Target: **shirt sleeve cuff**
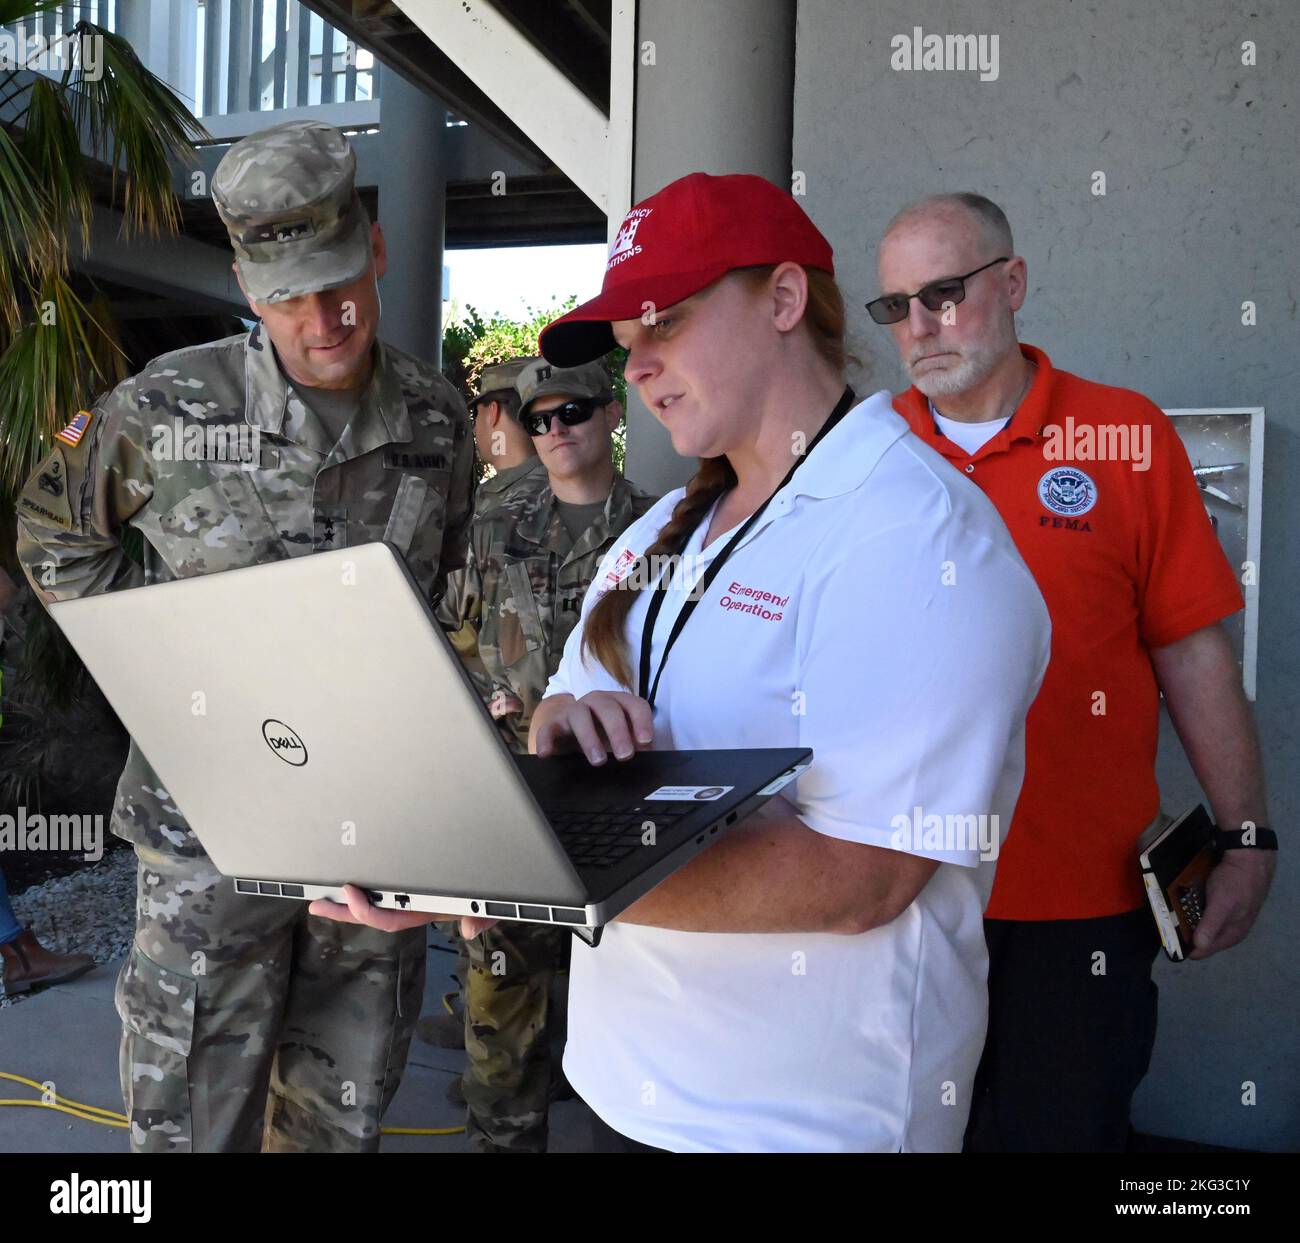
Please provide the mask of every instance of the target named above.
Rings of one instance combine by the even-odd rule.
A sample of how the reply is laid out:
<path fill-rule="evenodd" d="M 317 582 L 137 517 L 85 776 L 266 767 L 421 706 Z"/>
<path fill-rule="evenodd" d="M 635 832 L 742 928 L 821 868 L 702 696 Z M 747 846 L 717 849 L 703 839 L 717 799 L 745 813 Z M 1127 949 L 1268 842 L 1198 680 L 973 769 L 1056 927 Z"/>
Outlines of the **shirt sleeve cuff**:
<path fill-rule="evenodd" d="M 1149 648 L 1164 647 L 1180 641 L 1196 631 L 1225 620 L 1241 610 L 1245 605 L 1239 594 L 1235 599 L 1228 597 L 1184 611 L 1172 619 L 1162 619 L 1162 625 L 1142 627 L 1142 642 Z"/>

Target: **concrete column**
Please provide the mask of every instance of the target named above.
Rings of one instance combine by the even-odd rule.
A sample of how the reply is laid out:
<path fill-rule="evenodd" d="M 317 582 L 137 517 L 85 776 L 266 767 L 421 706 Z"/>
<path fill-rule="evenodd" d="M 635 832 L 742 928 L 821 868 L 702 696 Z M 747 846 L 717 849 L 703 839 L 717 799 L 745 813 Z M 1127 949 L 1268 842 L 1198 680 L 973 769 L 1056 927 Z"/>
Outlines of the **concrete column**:
<path fill-rule="evenodd" d="M 145 66 L 164 81 L 192 107 L 195 103 L 195 47 L 197 35 L 197 0 L 119 0 L 116 12 L 116 29 L 130 44 Z M 106 4 L 100 3 L 101 24 L 106 24 Z"/>
<path fill-rule="evenodd" d="M 633 200 L 638 201 L 688 172 L 755 173 L 787 188 L 791 178 L 796 0 L 640 0 L 638 10 Z M 682 484 L 693 472 L 693 465 L 674 454 L 667 434 L 634 394 L 629 394 L 628 476 L 645 489 L 661 492 Z"/>
<path fill-rule="evenodd" d="M 411 85 L 396 72 L 377 64 L 380 74 L 380 145 L 383 156 L 378 179 L 378 216 L 388 245 L 388 272 L 379 285 L 383 302 L 380 334 L 383 340 L 435 365 L 441 365 L 443 258 L 445 234 L 445 105 Z"/>
<path fill-rule="evenodd" d="M 169 6 L 153 3 L 149 0 L 119 0 L 116 11 L 116 31 L 126 39 L 142 62 L 149 70 L 171 84 L 171 76 L 175 66 L 170 63 Z"/>

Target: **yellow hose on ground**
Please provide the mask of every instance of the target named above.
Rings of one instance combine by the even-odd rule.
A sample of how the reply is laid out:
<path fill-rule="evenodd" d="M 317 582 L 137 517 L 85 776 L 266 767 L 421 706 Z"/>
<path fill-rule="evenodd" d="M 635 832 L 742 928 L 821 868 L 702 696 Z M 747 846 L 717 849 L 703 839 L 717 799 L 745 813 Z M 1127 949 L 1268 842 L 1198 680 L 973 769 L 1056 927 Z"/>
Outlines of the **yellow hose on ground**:
<path fill-rule="evenodd" d="M 127 1129 L 128 1121 L 124 1114 L 77 1102 L 53 1093 L 54 1101 L 19 1099 L 0 1099 L 0 1106 L 41 1108 L 57 1111 L 90 1122 L 118 1129 Z M 381 1134 L 413 1136 L 417 1135 L 440 1136 L 462 1134 L 467 1129 L 463 1126 L 451 1128 L 382 1128 Z M 24 1085 L 44 1094 L 47 1090 L 44 1084 L 25 1077 L 0 1071 L 0 1078 Z"/>

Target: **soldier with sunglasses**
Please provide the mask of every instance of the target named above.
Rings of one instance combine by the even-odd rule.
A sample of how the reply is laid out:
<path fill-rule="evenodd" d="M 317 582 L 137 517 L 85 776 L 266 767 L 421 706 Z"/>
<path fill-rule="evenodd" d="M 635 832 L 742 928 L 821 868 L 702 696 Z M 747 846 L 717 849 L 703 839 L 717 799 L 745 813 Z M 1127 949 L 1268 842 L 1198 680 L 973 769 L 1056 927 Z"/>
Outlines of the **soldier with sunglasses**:
<path fill-rule="evenodd" d="M 521 370 L 516 381 L 520 425 L 529 436 L 545 471 L 544 487 L 512 488 L 475 515 L 466 567 L 451 575 L 438 615 L 471 667 L 488 671 L 488 707 L 520 754 L 525 753 L 532 714 L 559 662 L 593 575 L 616 538 L 656 502 L 615 471 L 611 437 L 623 413 L 600 361 L 561 370 L 537 358 Z M 468 1063 L 463 1082 L 471 1140 L 478 1151 L 545 1151 L 551 1081 L 549 988 L 556 972 L 567 968 L 569 931 L 538 924 L 510 923 L 498 925 L 467 942 L 470 966 L 466 983 L 465 1034 Z"/>

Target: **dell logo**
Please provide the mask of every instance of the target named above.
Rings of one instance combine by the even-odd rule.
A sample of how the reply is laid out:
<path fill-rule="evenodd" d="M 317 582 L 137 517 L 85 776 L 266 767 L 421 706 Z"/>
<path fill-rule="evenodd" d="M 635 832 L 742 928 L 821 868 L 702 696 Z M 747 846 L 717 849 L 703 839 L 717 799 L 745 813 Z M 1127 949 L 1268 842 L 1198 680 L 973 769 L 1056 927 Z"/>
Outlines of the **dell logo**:
<path fill-rule="evenodd" d="M 301 766 L 306 764 L 308 757 L 306 748 L 299 736 L 284 723 L 273 719 L 268 719 L 263 723 L 262 734 L 267 744 L 280 759 L 293 766 Z"/>

